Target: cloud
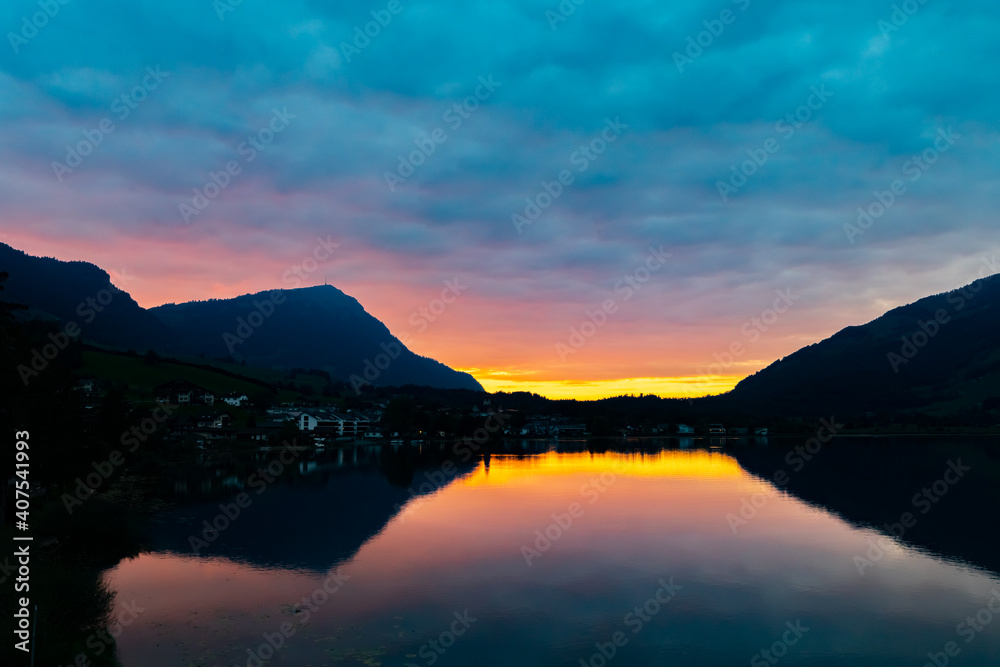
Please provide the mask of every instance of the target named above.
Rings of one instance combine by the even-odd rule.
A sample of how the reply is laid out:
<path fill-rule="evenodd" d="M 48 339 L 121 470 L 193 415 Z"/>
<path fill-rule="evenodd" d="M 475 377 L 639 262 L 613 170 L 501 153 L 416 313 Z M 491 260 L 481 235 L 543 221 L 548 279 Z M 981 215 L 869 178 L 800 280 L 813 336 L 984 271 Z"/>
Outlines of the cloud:
<path fill-rule="evenodd" d="M 680 377 L 728 345 L 732 329 L 767 305 L 774 290 L 794 285 L 809 298 L 752 356 L 764 360 L 873 314 L 865 298 L 903 302 L 963 281 L 961 267 L 1000 241 L 995 223 L 1000 59 L 995 57 L 1000 10 L 987 5 L 960 8 L 928 3 L 901 23 L 891 3 L 808 1 L 583 4 L 553 31 L 544 13 L 557 2 L 405 2 L 385 25 L 384 5 L 359 2 L 240 3 L 220 18 L 212 4 L 190 0 L 164 5 L 146 0 L 107 13 L 72 1 L 17 50 L 0 48 L 0 195 L 11 240 L 117 266 L 137 267 L 167 247 L 185 256 L 174 263 L 156 260 L 131 287 L 140 302 L 202 298 L 268 288 L 295 251 L 319 234 L 332 234 L 353 250 L 327 273 L 396 330 L 423 295 L 451 273 L 470 276 L 469 312 L 452 334 L 428 332 L 421 349 L 454 365 L 483 368 L 486 353 L 496 368 L 540 365 L 589 303 L 600 301 L 653 244 L 675 254 L 644 295 L 606 334 L 608 342 L 588 364 L 637 377 Z M 850 243 L 843 229 L 949 127 L 961 136 L 863 236 Z M 232 160 L 242 169 L 188 225 L 178 209 Z M 566 169 L 574 180 L 520 235 L 510 220 Z M 62 181 L 53 169 L 107 117 L 116 125 Z M 277 108 L 296 117 L 250 162 L 239 147 L 264 129 Z M 712 26 L 724 8 L 736 17 L 680 72 L 673 57 Z M 771 138 L 781 145 L 726 201 L 718 191 Z M 394 191 L 385 182 L 439 128 L 447 136 Z M 122 118 L 113 105 L 142 82 L 150 66 L 170 73 Z M 580 169 L 579 156 L 616 117 L 629 128 Z M 481 77 L 492 77 L 502 85 L 454 124 L 453 106 L 475 95 Z M 37 6 L 20 0 L 0 8 L 0 24 L 15 33 Z M 817 86 L 832 93 L 803 123 L 794 119 Z"/>

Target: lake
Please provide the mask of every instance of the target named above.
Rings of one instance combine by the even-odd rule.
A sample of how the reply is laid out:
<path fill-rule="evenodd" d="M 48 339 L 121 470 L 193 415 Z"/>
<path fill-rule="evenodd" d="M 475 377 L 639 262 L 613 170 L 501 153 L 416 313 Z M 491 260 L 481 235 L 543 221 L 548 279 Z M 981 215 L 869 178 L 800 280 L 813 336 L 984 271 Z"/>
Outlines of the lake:
<path fill-rule="evenodd" d="M 157 516 L 154 550 L 106 572 L 123 623 L 117 646 L 124 667 L 270 665 L 404 666 L 805 665 L 1000 665 L 1000 585 L 997 530 L 1000 466 L 996 439 L 943 437 L 846 438 L 796 451 L 805 439 L 707 439 L 568 442 L 511 441 L 491 444 L 489 454 L 434 444 L 414 447 L 371 446 L 317 453 L 290 452 L 222 457 L 172 473 L 163 485 L 178 507 Z"/>

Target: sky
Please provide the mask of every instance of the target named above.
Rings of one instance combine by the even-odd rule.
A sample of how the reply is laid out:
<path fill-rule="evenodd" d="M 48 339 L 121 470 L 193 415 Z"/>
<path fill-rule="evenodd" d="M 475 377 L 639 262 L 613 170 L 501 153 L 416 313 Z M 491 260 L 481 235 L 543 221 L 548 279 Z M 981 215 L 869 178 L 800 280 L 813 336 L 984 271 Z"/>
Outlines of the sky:
<path fill-rule="evenodd" d="M 414 351 L 471 373 L 489 390 L 528 390 L 552 397 L 586 398 L 633 393 L 691 396 L 720 392 L 779 358 L 902 304 L 996 273 L 1000 102 L 1000 7 L 981 2 L 799 0 L 412 2 L 201 0 L 105 2 L 10 0 L 0 10 L 0 240 L 29 253 L 97 263 L 144 307 L 328 282 L 356 298 Z"/>

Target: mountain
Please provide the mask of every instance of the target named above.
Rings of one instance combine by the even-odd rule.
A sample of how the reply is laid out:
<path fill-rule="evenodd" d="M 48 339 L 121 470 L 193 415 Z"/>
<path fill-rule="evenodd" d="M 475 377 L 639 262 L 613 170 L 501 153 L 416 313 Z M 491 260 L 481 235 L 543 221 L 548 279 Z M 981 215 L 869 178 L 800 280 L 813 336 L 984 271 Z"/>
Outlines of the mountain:
<path fill-rule="evenodd" d="M 51 258 L 35 257 L 0 242 L 0 270 L 10 273 L 3 294 L 3 300 L 29 306 L 28 317 L 60 320 L 64 326 L 74 322 L 81 330 L 84 338 L 110 346 L 140 350 L 151 349 L 166 349 L 173 338 L 172 334 L 159 319 L 138 305 L 129 294 L 114 286 L 108 273 L 92 264 L 79 261 L 67 262 Z"/>
<path fill-rule="evenodd" d="M 363 379 L 380 386 L 413 384 L 448 389 L 484 390 L 472 376 L 411 352 L 355 300 L 333 287 L 326 286 L 266 292 L 229 299 L 173 304 L 145 310 L 131 296 L 113 285 L 109 274 L 91 263 L 34 257 L 0 242 L 0 270 L 10 273 L 2 299 L 30 306 L 21 316 L 60 320 L 62 329 L 74 322 L 86 341 L 116 348 L 144 351 L 151 349 L 166 355 L 242 359 L 248 364 L 281 368 L 319 368 L 330 372 L 334 380 L 361 384 Z"/>
<path fill-rule="evenodd" d="M 229 299 L 165 305 L 149 310 L 178 335 L 183 353 L 220 357 L 232 356 L 249 364 L 286 368 L 318 368 L 328 371 L 336 379 L 356 383 L 366 380 L 376 385 L 422 385 L 443 388 L 484 390 L 471 375 L 455 371 L 436 361 L 412 353 L 378 320 L 365 311 L 358 301 L 330 285 L 266 292 Z"/>
<path fill-rule="evenodd" d="M 1000 275 L 980 279 L 964 288 L 928 297 L 890 311 L 868 324 L 845 328 L 828 339 L 806 347 L 741 381 L 726 398 L 756 413 L 804 415 L 855 414 L 889 410 L 952 414 L 978 410 L 987 412 L 1000 405 Z"/>

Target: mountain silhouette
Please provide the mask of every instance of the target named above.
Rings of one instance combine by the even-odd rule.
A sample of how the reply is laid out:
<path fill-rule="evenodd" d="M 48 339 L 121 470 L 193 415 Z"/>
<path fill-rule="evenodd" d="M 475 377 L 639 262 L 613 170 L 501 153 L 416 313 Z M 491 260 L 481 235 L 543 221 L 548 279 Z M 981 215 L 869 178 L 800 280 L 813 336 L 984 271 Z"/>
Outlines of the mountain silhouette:
<path fill-rule="evenodd" d="M 144 310 L 128 293 L 115 286 L 107 272 L 90 263 L 33 256 L 0 243 L 0 270 L 9 272 L 3 299 L 30 307 L 19 316 L 60 321 L 61 330 L 75 324 L 84 340 L 97 345 L 143 352 L 152 349 L 163 355 L 245 360 L 247 364 L 280 368 L 316 368 L 328 371 L 334 380 L 379 386 L 419 385 L 447 389 L 484 390 L 471 375 L 455 371 L 437 361 L 411 353 L 378 319 L 367 313 L 358 301 L 331 286 L 278 290 L 233 298 L 165 305 Z"/>
<path fill-rule="evenodd" d="M 1000 347 L 997 334 L 1000 326 L 1000 276 L 985 277 L 963 288 L 925 298 L 890 311 L 866 325 L 848 327 L 821 342 L 806 347 L 742 380 L 726 398 L 751 410 L 788 414 L 860 413 L 883 410 L 959 412 L 964 409 L 993 409 L 1000 395 Z"/>
<path fill-rule="evenodd" d="M 95 265 L 80 261 L 68 262 L 46 257 L 35 257 L 0 242 L 0 271 L 7 271 L 9 275 L 3 296 L 5 301 L 27 305 L 29 309 L 25 315 L 34 318 L 59 320 L 63 327 L 71 323 L 77 325 L 85 339 L 114 347 L 137 349 L 166 349 L 173 338 L 172 332 L 156 317 L 138 305 L 130 295 L 112 284 L 110 275 Z"/>
<path fill-rule="evenodd" d="M 179 336 L 184 351 L 215 357 L 232 356 L 253 365 L 289 368 L 299 367 L 320 368 L 329 372 L 335 379 L 383 386 L 422 385 L 443 388 L 483 390 L 471 375 L 457 372 L 438 362 L 412 353 L 378 320 L 364 310 L 358 301 L 332 286 L 313 287 L 265 292 L 228 299 L 164 305 L 150 311 Z"/>

